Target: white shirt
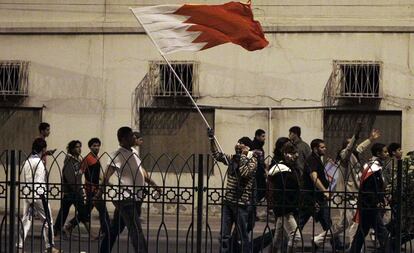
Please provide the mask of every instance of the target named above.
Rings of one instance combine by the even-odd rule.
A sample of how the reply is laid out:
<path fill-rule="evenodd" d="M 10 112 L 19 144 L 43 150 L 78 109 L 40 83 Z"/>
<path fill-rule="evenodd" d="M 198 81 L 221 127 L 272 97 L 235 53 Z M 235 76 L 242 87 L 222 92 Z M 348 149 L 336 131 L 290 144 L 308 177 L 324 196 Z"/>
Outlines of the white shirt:
<path fill-rule="evenodd" d="M 118 150 L 112 153 L 111 158 L 108 163 L 108 166 L 114 167 L 116 171 L 115 172 L 117 179 L 117 183 L 115 184 L 115 188 L 118 192 L 117 196 L 121 199 L 127 198 L 131 198 L 135 189 L 134 199 L 138 200 L 142 199 L 143 194 L 144 178 L 143 174 L 141 170 L 141 161 L 138 156 L 138 155 L 133 149 L 129 150 L 122 147 L 121 146 Z"/>
<path fill-rule="evenodd" d="M 26 186 L 31 190 L 29 197 L 33 194 L 35 198 L 39 197 L 39 194 L 43 194 L 46 192 L 46 188 L 47 172 L 43 162 L 41 158 L 37 154 L 35 155 L 32 154 L 24 163 L 23 166 L 24 180 L 27 185 Z"/>

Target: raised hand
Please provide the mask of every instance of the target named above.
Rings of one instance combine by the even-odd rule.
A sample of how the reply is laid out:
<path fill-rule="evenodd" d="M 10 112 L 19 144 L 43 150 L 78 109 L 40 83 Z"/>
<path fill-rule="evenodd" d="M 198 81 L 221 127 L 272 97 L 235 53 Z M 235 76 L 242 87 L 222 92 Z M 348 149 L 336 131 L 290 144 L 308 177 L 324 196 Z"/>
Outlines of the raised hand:
<path fill-rule="evenodd" d="M 370 137 L 368 137 L 372 140 L 370 141 L 373 141 L 377 139 L 381 136 L 381 133 L 379 129 L 372 129 L 371 134 L 370 132 Z"/>

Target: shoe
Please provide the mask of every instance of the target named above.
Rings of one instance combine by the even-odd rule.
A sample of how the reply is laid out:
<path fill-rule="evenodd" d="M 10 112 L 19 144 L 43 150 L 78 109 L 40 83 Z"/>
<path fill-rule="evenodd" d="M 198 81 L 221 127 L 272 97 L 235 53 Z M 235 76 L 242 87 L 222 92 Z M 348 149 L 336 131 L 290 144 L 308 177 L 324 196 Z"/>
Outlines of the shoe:
<path fill-rule="evenodd" d="M 47 249 L 46 248 L 45 253 L 63 253 L 63 250 L 58 249 L 53 247 Z"/>

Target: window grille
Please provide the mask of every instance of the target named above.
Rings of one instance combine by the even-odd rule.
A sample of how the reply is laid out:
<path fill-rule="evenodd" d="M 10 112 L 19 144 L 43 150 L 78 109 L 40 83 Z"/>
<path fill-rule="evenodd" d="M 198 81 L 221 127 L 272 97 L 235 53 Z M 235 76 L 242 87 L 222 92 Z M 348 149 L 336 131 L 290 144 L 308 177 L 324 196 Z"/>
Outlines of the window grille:
<path fill-rule="evenodd" d="M 0 61 L 0 95 L 7 95 L 28 96 L 28 74 L 29 62 L 19 61 Z"/>
<path fill-rule="evenodd" d="M 185 91 L 178 80 L 175 76 L 173 72 L 165 62 L 160 62 L 150 62 L 150 76 L 152 91 L 152 96 L 165 97 L 180 97 L 187 96 Z M 194 62 L 184 62 L 176 61 L 171 63 L 174 70 L 178 75 L 192 96 L 198 96 L 197 75 L 197 69 L 198 65 Z"/>
<path fill-rule="evenodd" d="M 381 63 L 374 61 L 335 61 L 334 64 L 335 71 L 338 83 L 340 87 L 340 96 L 343 97 L 380 97 L 381 73 Z"/>

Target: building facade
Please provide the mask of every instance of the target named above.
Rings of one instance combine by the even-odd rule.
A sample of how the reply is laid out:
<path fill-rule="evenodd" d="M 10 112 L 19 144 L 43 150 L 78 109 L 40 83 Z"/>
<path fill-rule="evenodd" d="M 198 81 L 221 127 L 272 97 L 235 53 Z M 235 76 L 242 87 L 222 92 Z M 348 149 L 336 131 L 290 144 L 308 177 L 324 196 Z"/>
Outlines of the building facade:
<path fill-rule="evenodd" d="M 381 128 L 384 142 L 401 141 L 404 152 L 414 149 L 414 7 L 414 1 L 349 1 L 341 0 L 327 1 L 283 0 L 279 1 L 255 0 L 252 7 L 256 18 L 262 23 L 269 46 L 261 51 L 249 52 L 236 45 L 227 44 L 197 53 L 183 52 L 168 56 L 184 79 L 215 131 L 225 151 L 232 152 L 236 140 L 242 136 L 252 136 L 257 128 L 263 128 L 268 135 L 265 151 L 270 155 L 277 137 L 288 135 L 288 129 L 295 125 L 301 126 L 304 140 L 309 143 L 313 138 L 328 138 L 333 152 L 344 137 L 352 133 L 354 126 L 352 122 L 359 118 L 366 122 L 365 135 L 373 127 Z M 204 124 L 195 112 L 153 45 L 128 8 L 161 4 L 182 4 L 183 0 L 164 1 L 98 0 L 54 2 L 35 0 L 29 0 L 18 3 L 0 1 L 0 63 L 3 69 L 0 76 L 5 79 L 20 70 L 20 77 L 9 82 L 19 84 L 12 89 L 3 82 L 1 89 L 1 149 L 29 149 L 31 140 L 37 133 L 37 122 L 44 121 L 51 123 L 52 132 L 48 141 L 49 147 L 64 150 L 69 140 L 78 139 L 84 143 L 84 154 L 88 139 L 97 136 L 103 140 L 103 150 L 110 151 L 117 147 L 116 131 L 120 126 L 127 125 L 146 133 L 146 142 L 140 154 L 152 153 L 156 155 L 163 153 L 176 154 L 207 153 L 209 149 Z M 195 0 L 201 4 L 218 4 L 223 2 Z M 17 70 L 10 70 L 10 66 L 16 66 Z"/>

